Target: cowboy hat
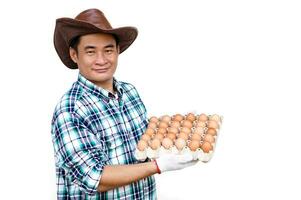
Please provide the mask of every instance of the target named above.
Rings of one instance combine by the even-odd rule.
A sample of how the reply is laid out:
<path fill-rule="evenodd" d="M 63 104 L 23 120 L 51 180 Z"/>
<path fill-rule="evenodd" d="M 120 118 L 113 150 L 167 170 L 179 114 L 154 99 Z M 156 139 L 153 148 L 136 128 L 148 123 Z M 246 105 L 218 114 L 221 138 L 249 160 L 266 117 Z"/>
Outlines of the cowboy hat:
<path fill-rule="evenodd" d="M 74 69 L 78 68 L 76 63 L 74 63 L 69 54 L 69 49 L 71 41 L 76 37 L 88 34 L 97 33 L 105 33 L 114 35 L 118 42 L 120 49 L 120 54 L 124 51 L 133 43 L 137 36 L 138 32 L 135 27 L 128 27 L 112 28 L 109 22 L 101 11 L 97 9 L 89 9 L 84 11 L 77 15 L 74 19 L 70 18 L 60 18 L 56 20 L 56 24 L 54 34 L 54 45 L 57 52 L 60 58 L 65 65 L 69 68 Z"/>

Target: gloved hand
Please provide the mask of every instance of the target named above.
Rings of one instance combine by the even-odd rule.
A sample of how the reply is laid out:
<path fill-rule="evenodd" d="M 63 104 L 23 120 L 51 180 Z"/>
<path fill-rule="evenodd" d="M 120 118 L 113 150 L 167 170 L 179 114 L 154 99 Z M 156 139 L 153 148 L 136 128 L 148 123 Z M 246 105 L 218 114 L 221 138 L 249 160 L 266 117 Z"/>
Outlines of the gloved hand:
<path fill-rule="evenodd" d="M 158 169 L 159 167 L 159 173 L 161 173 L 167 171 L 179 170 L 193 165 L 197 163 L 199 161 L 197 160 L 193 160 L 193 156 L 190 154 L 177 155 L 173 154 L 166 154 L 159 157 L 159 158 L 154 161 L 156 162 Z"/>

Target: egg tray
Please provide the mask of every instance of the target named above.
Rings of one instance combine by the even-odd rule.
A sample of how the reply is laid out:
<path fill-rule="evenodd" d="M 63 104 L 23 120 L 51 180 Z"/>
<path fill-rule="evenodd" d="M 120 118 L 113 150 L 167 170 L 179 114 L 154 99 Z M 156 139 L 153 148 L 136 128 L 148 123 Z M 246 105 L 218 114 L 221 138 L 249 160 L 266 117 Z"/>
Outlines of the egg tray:
<path fill-rule="evenodd" d="M 214 137 L 214 141 L 215 142 L 211 143 L 212 149 L 208 152 L 204 152 L 202 148 L 200 148 L 200 147 L 193 151 L 188 147 L 190 142 L 188 139 L 186 144 L 182 150 L 178 150 L 177 146 L 176 148 L 174 141 L 172 146 L 173 147 L 171 147 L 167 149 L 162 146 L 155 150 L 148 146 L 147 148 L 142 151 L 137 148 L 136 148 L 135 152 L 135 156 L 137 160 L 142 161 L 146 160 L 147 158 L 151 159 L 155 159 L 165 154 L 173 154 L 178 155 L 191 154 L 194 160 L 198 160 L 204 162 L 204 163 L 208 162 L 212 158 L 216 145 L 223 118 L 224 117 L 215 114 L 213 115 L 207 115 L 209 120 L 212 116 L 218 116 L 218 128 L 216 128 L 216 135 L 212 136 Z M 204 139 L 205 134 L 208 129 L 208 127 L 204 127 L 204 134 L 201 134 L 202 140 Z M 190 138 L 193 133 L 193 129 L 194 131 L 195 127 L 192 127 L 192 132 L 189 136 Z M 184 114 L 185 118 L 188 116 Z M 203 140 L 199 142 L 202 144 Z M 162 117 L 158 118 L 162 120 Z"/>
<path fill-rule="evenodd" d="M 200 148 L 199 148 L 195 151 L 191 151 L 186 145 L 180 152 L 174 145 L 173 147 L 169 149 L 165 149 L 165 148 L 161 146 L 159 149 L 155 150 L 154 150 L 149 147 L 146 150 L 142 151 L 136 149 L 135 154 L 136 159 L 140 161 L 144 161 L 148 158 L 153 159 L 155 159 L 165 154 L 174 154 L 179 155 L 190 154 L 192 155 L 194 160 L 199 160 L 203 162 L 207 162 L 212 158 L 215 146 L 215 143 L 213 146 L 213 150 L 212 150 L 207 153 L 206 153 Z"/>

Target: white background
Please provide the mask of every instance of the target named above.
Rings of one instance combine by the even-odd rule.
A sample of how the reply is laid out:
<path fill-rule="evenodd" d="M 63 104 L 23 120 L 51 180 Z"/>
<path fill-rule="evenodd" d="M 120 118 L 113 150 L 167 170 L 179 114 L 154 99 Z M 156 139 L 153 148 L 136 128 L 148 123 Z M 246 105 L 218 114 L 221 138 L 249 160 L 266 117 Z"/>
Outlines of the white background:
<path fill-rule="evenodd" d="M 61 96 L 77 78 L 77 71 L 68 70 L 60 61 L 53 47 L 53 34 L 56 17 L 74 17 L 84 9 L 95 7 L 102 9 L 114 27 L 131 25 L 139 28 L 139 36 L 133 45 L 119 57 L 119 67 L 116 75 L 118 79 L 132 83 L 137 87 L 150 115 L 173 114 L 179 112 L 185 113 L 190 111 L 221 114 L 225 117 L 213 159 L 208 164 L 200 163 L 190 168 L 156 176 L 159 200 L 171 200 L 204 199 L 209 200 L 230 199 L 234 200 L 247 199 L 300 199 L 301 167 L 300 157 L 301 147 L 300 117 L 301 109 L 300 102 L 301 68 L 301 4 L 296 1 L 285 0 L 219 1 L 170 1 L 156 0 L 148 1 L 130 0 L 112 1 L 88 0 L 14 1 L 2 1 L 0 8 L 1 28 L 0 34 L 1 76 L 0 80 L 1 94 L 1 163 L 0 167 L 1 199 L 56 199 L 54 158 L 50 132 L 50 123 L 54 107 Z"/>

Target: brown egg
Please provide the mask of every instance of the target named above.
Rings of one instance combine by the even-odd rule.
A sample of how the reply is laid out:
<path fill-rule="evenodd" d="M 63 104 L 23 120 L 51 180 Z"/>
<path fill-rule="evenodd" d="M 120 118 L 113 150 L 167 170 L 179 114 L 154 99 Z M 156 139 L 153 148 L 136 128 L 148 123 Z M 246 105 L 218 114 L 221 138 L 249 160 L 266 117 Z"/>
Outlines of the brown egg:
<path fill-rule="evenodd" d="M 143 140 L 147 142 L 152 138 L 147 134 L 144 134 L 141 136 L 141 140 Z"/>
<path fill-rule="evenodd" d="M 179 138 L 175 141 L 175 145 L 180 152 L 186 145 L 186 141 L 184 139 L 180 138 Z"/>
<path fill-rule="evenodd" d="M 150 145 L 149 145 L 153 150 L 157 150 L 161 145 L 161 143 L 159 139 L 155 138 L 154 139 L 150 141 Z"/>
<path fill-rule="evenodd" d="M 161 128 L 167 128 L 169 126 L 168 123 L 167 123 L 163 121 L 159 122 L 159 123 L 158 127 Z"/>
<path fill-rule="evenodd" d="M 185 141 L 188 140 L 189 136 L 189 133 L 184 132 L 180 132 L 177 137 L 185 140 Z"/>
<path fill-rule="evenodd" d="M 191 140 L 193 141 L 190 141 L 188 145 L 191 151 L 193 151 L 197 150 L 200 146 L 200 142 L 196 140 Z"/>
<path fill-rule="evenodd" d="M 159 119 L 157 117 L 153 116 L 149 119 L 150 122 L 157 123 L 159 122 Z"/>
<path fill-rule="evenodd" d="M 212 144 L 213 142 L 214 144 L 215 140 L 214 136 L 213 136 L 210 134 L 206 134 L 204 137 L 204 141 L 206 141 Z"/>
<path fill-rule="evenodd" d="M 167 131 L 168 129 L 168 133 L 169 132 L 177 134 L 179 131 L 179 129 L 174 127 L 168 127 Z"/>
<path fill-rule="evenodd" d="M 200 134 L 194 133 L 193 135 L 192 133 L 190 140 L 196 140 L 201 141 L 202 138 Z"/>
<path fill-rule="evenodd" d="M 173 120 L 177 121 L 181 121 L 185 118 L 180 114 L 176 114 L 173 116 Z"/>
<path fill-rule="evenodd" d="M 200 121 L 199 120 L 196 124 L 196 128 L 197 127 L 205 128 L 207 126 L 206 122 Z"/>
<path fill-rule="evenodd" d="M 137 145 L 138 150 L 140 151 L 144 151 L 147 147 L 148 145 L 146 141 L 142 140 L 140 140 Z"/>
<path fill-rule="evenodd" d="M 186 116 L 186 120 L 188 120 L 192 122 L 196 119 L 196 116 L 192 113 L 188 113 Z"/>
<path fill-rule="evenodd" d="M 199 115 L 198 120 L 199 121 L 207 122 L 206 121 L 208 120 L 208 116 L 205 114 L 203 113 Z"/>
<path fill-rule="evenodd" d="M 162 143 L 162 141 L 164 137 L 164 135 L 160 133 L 158 133 L 154 135 L 154 138 L 156 138 L 160 140 Z"/>
<path fill-rule="evenodd" d="M 219 128 L 219 124 L 215 121 L 213 120 L 209 120 L 207 126 L 208 128 L 212 128 L 217 129 Z"/>
<path fill-rule="evenodd" d="M 187 127 L 182 127 L 181 130 L 181 132 L 184 132 L 190 134 L 191 133 L 191 129 Z"/>
<path fill-rule="evenodd" d="M 205 153 L 209 153 L 209 150 L 210 152 L 213 148 L 211 144 L 209 142 L 205 141 L 204 141 L 201 147 L 201 148 Z"/>
<path fill-rule="evenodd" d="M 176 134 L 174 133 L 169 133 L 165 136 L 168 138 L 172 140 L 173 142 L 176 138 Z"/>
<path fill-rule="evenodd" d="M 168 115 L 165 115 L 161 116 L 160 120 L 161 118 L 161 121 L 168 123 L 171 121 L 171 117 Z"/>
<path fill-rule="evenodd" d="M 165 135 L 167 133 L 167 129 L 165 128 L 160 128 L 157 130 L 157 134 L 158 133 Z"/>
<path fill-rule="evenodd" d="M 193 127 L 193 123 L 191 121 L 187 120 L 183 120 L 182 123 L 183 128 L 184 127 L 191 128 Z"/>
<path fill-rule="evenodd" d="M 201 135 L 203 135 L 205 131 L 204 132 L 204 128 L 200 127 L 196 127 L 193 132 L 194 133 Z"/>
<path fill-rule="evenodd" d="M 167 137 L 162 140 L 162 146 L 166 149 L 170 149 L 173 145 L 173 141 L 169 138 Z"/>
<path fill-rule="evenodd" d="M 207 129 L 206 134 L 209 134 L 215 136 L 217 133 L 216 129 L 212 128 L 208 128 L 208 131 Z"/>
<path fill-rule="evenodd" d="M 155 130 L 150 128 L 147 128 L 145 132 L 145 134 L 149 135 L 151 137 L 155 134 Z"/>
<path fill-rule="evenodd" d="M 170 127 L 179 128 L 181 125 L 182 124 L 178 121 L 171 121 Z"/>
<path fill-rule="evenodd" d="M 153 122 L 149 122 L 148 127 L 146 128 L 156 129 L 157 128 L 157 124 Z"/>

